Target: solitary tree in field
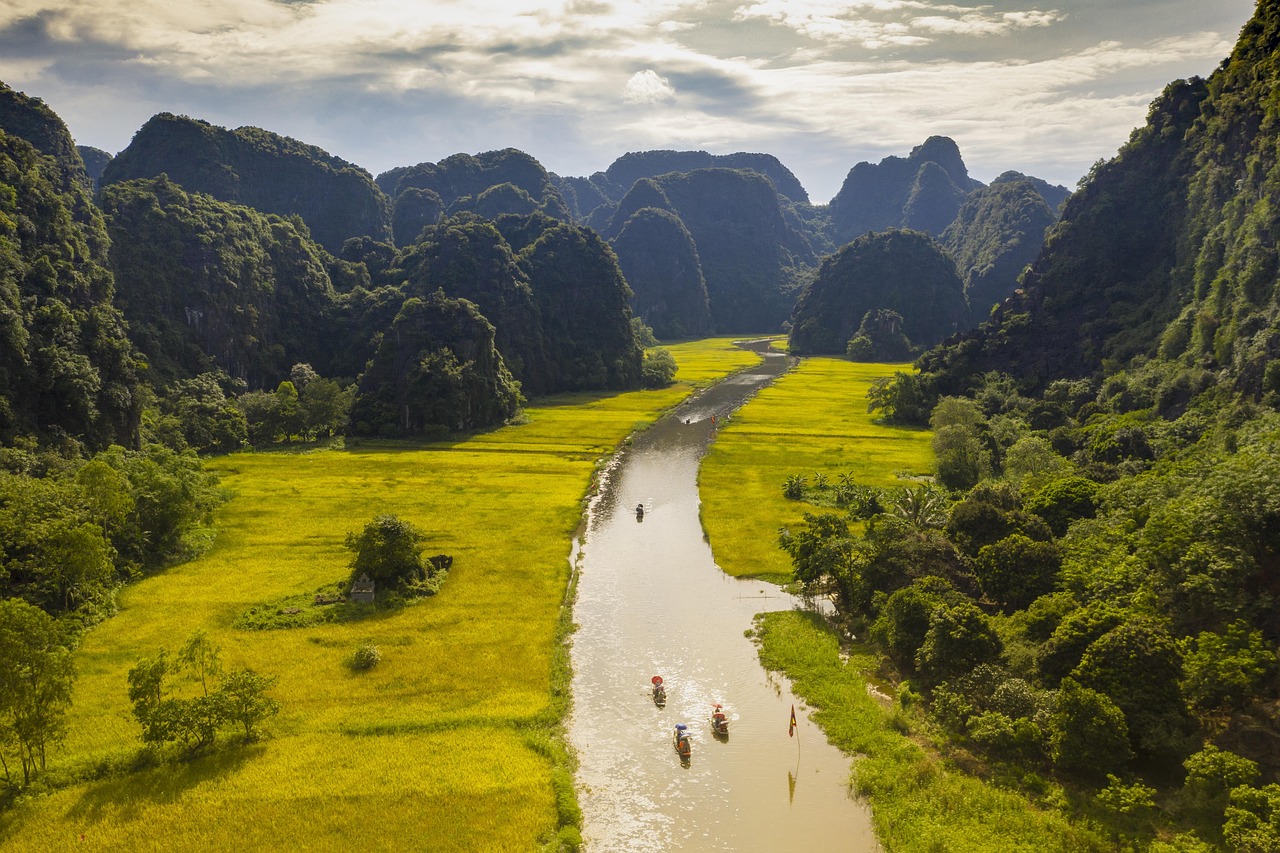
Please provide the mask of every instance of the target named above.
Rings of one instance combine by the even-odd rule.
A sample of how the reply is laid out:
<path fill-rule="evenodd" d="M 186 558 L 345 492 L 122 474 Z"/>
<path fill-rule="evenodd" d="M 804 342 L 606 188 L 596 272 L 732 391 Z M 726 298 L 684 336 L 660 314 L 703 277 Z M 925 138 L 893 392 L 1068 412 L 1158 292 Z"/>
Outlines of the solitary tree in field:
<path fill-rule="evenodd" d="M 424 579 L 431 572 L 420 557 L 427 537 L 425 533 L 411 523 L 391 514 L 378 515 L 368 523 L 359 534 L 349 534 L 345 544 L 354 554 L 351 566 L 353 580 L 364 574 L 380 584 L 401 585 Z"/>

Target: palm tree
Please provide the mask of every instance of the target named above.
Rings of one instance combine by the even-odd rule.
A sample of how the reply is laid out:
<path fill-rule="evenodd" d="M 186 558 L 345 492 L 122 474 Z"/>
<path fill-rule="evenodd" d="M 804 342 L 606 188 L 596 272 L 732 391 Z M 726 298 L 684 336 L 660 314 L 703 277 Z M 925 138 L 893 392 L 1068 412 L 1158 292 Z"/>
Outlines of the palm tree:
<path fill-rule="evenodd" d="M 893 502 L 892 512 L 920 530 L 941 528 L 947 522 L 947 502 L 944 494 L 927 483 L 914 488 L 908 488 Z"/>

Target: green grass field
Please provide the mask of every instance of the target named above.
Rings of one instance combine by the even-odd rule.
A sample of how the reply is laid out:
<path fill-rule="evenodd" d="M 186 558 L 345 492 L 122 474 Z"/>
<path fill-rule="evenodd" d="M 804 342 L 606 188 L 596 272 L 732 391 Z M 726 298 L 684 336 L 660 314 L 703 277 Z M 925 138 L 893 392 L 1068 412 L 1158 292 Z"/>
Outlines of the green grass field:
<path fill-rule="evenodd" d="M 931 432 L 875 424 L 866 410 L 866 392 L 874 379 L 909 367 L 902 365 L 858 364 L 835 358 L 807 358 L 738 411 L 721 430 L 699 472 L 703 522 L 718 563 L 728 574 L 783 580 L 791 576 L 789 557 L 777 546 L 778 527 L 799 522 L 806 511 L 813 512 L 815 507 L 783 497 L 782 487 L 788 475 L 799 474 L 811 479 L 817 471 L 826 474 L 833 483 L 840 473 L 848 473 L 855 484 L 886 487 L 903 484 L 898 475 L 923 475 L 932 471 Z"/>
<path fill-rule="evenodd" d="M 76 656 L 78 673 L 68 741 L 53 754 L 49 781 L 81 779 L 26 801 L 0 817 L 0 845 L 25 850 L 385 849 L 523 851 L 556 844 L 557 833 L 576 819 L 567 756 L 559 741 L 568 688 L 561 609 L 570 575 L 569 547 L 596 465 L 626 437 L 699 387 L 758 359 L 723 339 L 670 346 L 680 368 L 674 388 L 622 394 L 580 394 L 541 399 L 527 409 L 527 422 L 457 441 L 418 445 L 368 442 L 336 450 L 231 455 L 212 462 L 233 497 L 220 511 L 216 544 L 204 557 L 134 584 L 121 594 L 121 612 L 89 633 Z M 226 668 L 249 667 L 280 678 L 272 693 L 284 708 L 269 725 L 273 736 L 259 744 L 229 747 L 202 758 L 135 772 L 124 772 L 138 753 L 138 729 L 126 699 L 126 673 L 138 658 L 178 646 L 197 628 L 221 645 Z M 321 587 L 347 574 L 344 538 L 375 515 L 392 511 L 429 532 L 428 552 L 453 554 L 455 563 L 440 595 L 365 621 L 279 631 L 243 631 L 230 626 L 249 607 Z M 360 641 L 378 644 L 383 661 L 370 672 L 355 674 L 344 663 Z"/>

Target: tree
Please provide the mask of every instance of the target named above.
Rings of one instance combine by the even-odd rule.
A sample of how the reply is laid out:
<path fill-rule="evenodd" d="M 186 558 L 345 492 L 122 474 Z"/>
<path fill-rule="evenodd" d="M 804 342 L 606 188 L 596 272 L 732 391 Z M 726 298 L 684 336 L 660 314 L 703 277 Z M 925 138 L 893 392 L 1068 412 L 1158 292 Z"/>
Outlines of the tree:
<path fill-rule="evenodd" d="M 641 366 L 641 377 L 643 385 L 647 388 L 659 388 L 668 386 L 673 382 L 677 369 L 676 362 L 667 349 L 659 347 L 645 351 Z"/>
<path fill-rule="evenodd" d="M 257 727 L 260 723 L 279 712 L 280 706 L 278 701 L 265 694 L 277 682 L 277 676 L 263 676 L 251 670 L 246 669 L 230 673 L 223 678 L 216 694 L 221 714 L 228 721 L 243 726 L 246 741 L 258 737 Z"/>
<path fill-rule="evenodd" d="M 1061 556 L 1054 542 L 1038 542 L 1016 532 L 996 543 L 982 547 L 974 561 L 974 569 L 985 596 L 1012 609 L 1023 609 L 1038 597 L 1053 592 L 1061 565 Z"/>
<path fill-rule="evenodd" d="M 780 532 L 779 545 L 791 556 L 795 578 L 806 583 L 816 582 L 824 577 L 837 577 L 847 569 L 854 544 L 847 523 L 843 517 L 830 513 L 816 514 L 804 513 L 804 527 L 793 533 L 785 528 Z"/>
<path fill-rule="evenodd" d="M 1183 763 L 1186 774 L 1184 790 L 1193 803 L 1199 808 L 1216 812 L 1220 816 L 1226 806 L 1230 792 L 1240 786 L 1255 784 L 1259 777 L 1259 768 L 1256 762 L 1232 752 L 1220 749 L 1211 744 L 1206 744 L 1202 750 L 1188 757 Z"/>
<path fill-rule="evenodd" d="M 972 602 L 964 600 L 936 608 L 930 613 L 929 626 L 917 655 L 917 669 L 935 683 L 971 670 L 976 666 L 997 659 L 1003 645 L 987 616 Z"/>
<path fill-rule="evenodd" d="M 1273 853 L 1280 848 L 1280 784 L 1273 783 L 1260 788 L 1240 786 L 1230 792 L 1230 804 L 1226 807 L 1223 828 L 1224 838 L 1231 849 L 1240 853 Z"/>
<path fill-rule="evenodd" d="M 1130 618 L 1097 639 L 1089 647 L 1072 675 L 1080 684 L 1106 694 L 1123 711 L 1135 745 L 1151 754 L 1174 748 L 1185 723 L 1184 710 L 1179 685 L 1183 672 L 1181 654 L 1176 643 L 1163 626 L 1145 618 Z"/>
<path fill-rule="evenodd" d="M 359 534 L 349 533 L 344 544 L 354 554 L 351 564 L 353 580 L 365 575 L 378 583 L 395 586 L 403 585 L 424 579 L 431 571 L 421 558 L 427 535 L 414 525 L 390 513 L 374 517 Z"/>
<path fill-rule="evenodd" d="M 1096 482 L 1080 477 L 1071 477 L 1049 483 L 1031 496 L 1024 504 L 1026 510 L 1043 518 L 1057 537 L 1064 536 L 1071 522 L 1078 519 L 1095 517 L 1097 507 L 1097 494 L 1100 488 Z"/>
<path fill-rule="evenodd" d="M 1260 694 L 1265 680 L 1275 672 L 1277 663 L 1276 650 L 1264 640 L 1261 630 L 1252 629 L 1245 621 L 1237 621 L 1227 626 L 1225 634 L 1203 632 L 1182 642 L 1185 676 L 1182 686 L 1183 692 L 1192 707 L 1202 711 L 1211 711 L 1219 709 L 1240 710 L 1254 697 Z"/>
<path fill-rule="evenodd" d="M 1097 775 L 1120 769 L 1132 755 L 1125 715 L 1106 695 L 1082 686 L 1070 677 L 1063 680 L 1058 696 L 1056 709 L 1051 719 L 1050 752 L 1055 764 L 1064 769 Z"/>
<path fill-rule="evenodd" d="M 872 628 L 872 634 L 898 666 L 907 671 L 914 670 L 917 655 L 927 636 L 934 611 L 946 604 L 949 599 L 955 599 L 956 594 L 950 584 L 941 578 L 929 577 L 916 580 L 912 585 L 898 590 L 889 596 Z"/>
<path fill-rule="evenodd" d="M 46 768 L 48 747 L 61 741 L 65 734 L 65 716 L 70 705 L 74 670 L 65 635 L 57 622 L 41 610 L 19 599 L 0 600 L 0 761 L 8 784 L 14 784 L 9 756 L 11 750 L 16 751 L 21 769 L 23 786 L 29 784 L 34 774 Z"/>
<path fill-rule="evenodd" d="M 873 380 L 867 394 L 867 413 L 873 413 L 880 410 L 886 422 L 896 424 L 925 425 L 937 399 L 937 392 L 932 377 L 926 374 L 899 372 L 892 377 L 880 377 Z"/>

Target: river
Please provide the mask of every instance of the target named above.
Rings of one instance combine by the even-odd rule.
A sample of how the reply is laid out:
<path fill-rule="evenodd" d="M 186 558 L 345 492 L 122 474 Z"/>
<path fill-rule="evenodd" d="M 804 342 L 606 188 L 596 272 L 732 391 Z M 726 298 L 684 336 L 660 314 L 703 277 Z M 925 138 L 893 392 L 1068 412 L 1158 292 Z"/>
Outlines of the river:
<path fill-rule="evenodd" d="M 699 522 L 698 465 L 717 429 L 747 398 L 787 369 L 787 356 L 769 353 L 759 365 L 736 375 L 692 399 L 642 434 L 615 459 L 589 512 L 586 531 L 574 550 L 580 571 L 574 615 L 579 626 L 572 645 L 574 703 L 568 731 L 579 758 L 579 795 L 589 851 L 877 851 L 866 806 L 848 795 L 849 759 L 828 743 L 783 679 L 762 669 L 753 643 L 745 636 L 755 614 L 805 605 L 770 583 L 732 578 L 718 569 Z M 694 743 L 690 761 L 682 764 L 672 745 L 673 726 L 687 723 Z M 714 702 L 723 703 L 732 721 L 728 739 L 712 736 L 708 719 Z M 650 680 L 661 675 L 669 693 L 665 709 L 651 699 Z M 793 703 L 798 723 L 794 736 L 787 735 Z M 636 504 L 644 504 L 643 519 L 637 519 Z"/>

